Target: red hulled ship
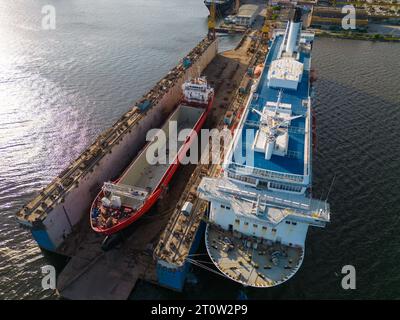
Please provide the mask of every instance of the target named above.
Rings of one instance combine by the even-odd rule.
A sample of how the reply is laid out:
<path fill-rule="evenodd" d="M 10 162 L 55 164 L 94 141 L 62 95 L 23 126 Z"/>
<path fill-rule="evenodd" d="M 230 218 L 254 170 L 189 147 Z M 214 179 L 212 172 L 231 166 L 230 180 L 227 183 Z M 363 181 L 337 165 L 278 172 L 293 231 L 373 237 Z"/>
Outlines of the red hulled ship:
<path fill-rule="evenodd" d="M 205 121 L 213 103 L 214 91 L 208 84 L 205 78 L 196 78 L 185 82 L 182 86 L 183 98 L 158 133 L 162 133 L 165 139 L 155 139 L 147 144 L 127 168 L 119 179 L 113 182 L 106 182 L 92 204 L 90 214 L 90 221 L 93 231 L 107 235 L 111 235 L 125 228 L 138 219 L 152 207 L 166 188 L 177 169 L 182 158 L 187 152 Z M 178 134 L 188 132 L 186 138 L 170 143 L 170 128 L 176 129 Z M 161 150 L 165 151 L 166 161 L 160 161 L 153 163 L 154 157 Z"/>

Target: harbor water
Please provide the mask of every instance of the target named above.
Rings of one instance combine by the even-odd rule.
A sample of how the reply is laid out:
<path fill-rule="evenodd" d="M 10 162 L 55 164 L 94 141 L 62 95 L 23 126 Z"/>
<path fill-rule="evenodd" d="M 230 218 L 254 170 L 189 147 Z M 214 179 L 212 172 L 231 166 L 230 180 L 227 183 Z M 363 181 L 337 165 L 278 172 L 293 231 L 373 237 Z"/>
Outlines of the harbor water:
<path fill-rule="evenodd" d="M 41 289 L 41 266 L 55 262 L 40 251 L 28 232 L 18 226 L 14 217 L 15 212 L 45 186 L 90 144 L 98 134 L 116 120 L 202 38 L 206 32 L 208 11 L 201 0 L 124 0 L 0 1 L 0 299 L 32 299 L 55 298 L 53 291 Z M 248 297 L 257 299 L 400 298 L 400 278 L 397 265 L 400 260 L 400 182 L 400 151 L 398 121 L 400 117 L 399 44 L 319 38 L 314 43 L 312 63 L 318 74 L 313 103 L 317 117 L 318 146 L 313 161 L 313 196 L 324 199 L 335 176 L 329 196 L 332 211 L 331 222 L 326 229 L 310 228 L 306 246 L 306 256 L 300 271 L 287 283 L 272 289 L 244 289 Z M 196 284 L 188 284 L 183 295 L 145 283 L 139 283 L 131 299 L 174 298 L 237 298 L 242 287 L 218 275 L 194 267 L 193 274 Z M 341 287 L 342 269 L 346 264 L 356 267 L 357 290 L 345 290 Z M 42 7 L 49 4 L 56 8 L 56 30 L 41 30 Z M 224 36 L 219 47 L 226 49 L 235 46 L 236 41 Z M 199 253 L 206 253 L 203 246 Z M 200 261 L 208 258 L 199 256 Z"/>

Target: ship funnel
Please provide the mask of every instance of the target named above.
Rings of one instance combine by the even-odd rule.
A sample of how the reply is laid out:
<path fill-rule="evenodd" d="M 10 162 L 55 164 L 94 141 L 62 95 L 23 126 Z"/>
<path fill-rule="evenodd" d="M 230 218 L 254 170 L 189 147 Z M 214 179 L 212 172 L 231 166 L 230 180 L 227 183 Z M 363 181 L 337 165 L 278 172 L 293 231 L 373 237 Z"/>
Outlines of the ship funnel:
<path fill-rule="evenodd" d="M 301 19 L 302 13 L 300 8 L 296 7 L 291 13 L 291 15 L 289 21 L 289 28 L 286 46 L 285 50 L 288 54 L 292 55 L 297 49 L 296 47 L 297 41 L 301 27 Z"/>

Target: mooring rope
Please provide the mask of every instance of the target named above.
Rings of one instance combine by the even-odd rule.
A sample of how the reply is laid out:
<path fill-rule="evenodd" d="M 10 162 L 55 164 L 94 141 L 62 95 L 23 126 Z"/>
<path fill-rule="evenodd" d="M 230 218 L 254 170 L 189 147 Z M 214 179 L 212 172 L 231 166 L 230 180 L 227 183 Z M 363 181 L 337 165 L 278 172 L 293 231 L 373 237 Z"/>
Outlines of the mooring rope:
<path fill-rule="evenodd" d="M 222 276 L 225 278 L 230 279 L 230 278 L 221 272 L 219 271 L 217 271 L 209 267 L 204 265 L 198 261 L 193 259 L 187 258 L 186 260 L 194 265 L 204 269 L 215 274 Z"/>

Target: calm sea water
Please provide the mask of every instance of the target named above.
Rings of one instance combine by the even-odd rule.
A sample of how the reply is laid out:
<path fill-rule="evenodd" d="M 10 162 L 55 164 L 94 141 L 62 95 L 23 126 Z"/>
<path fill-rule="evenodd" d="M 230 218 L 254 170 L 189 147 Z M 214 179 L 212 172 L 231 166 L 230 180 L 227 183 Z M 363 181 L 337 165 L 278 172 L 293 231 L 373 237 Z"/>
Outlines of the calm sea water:
<path fill-rule="evenodd" d="M 205 35 L 207 11 L 201 0 L 64 0 L 60 1 L 22 0 L 0 0 L 0 299 L 53 298 L 53 293 L 41 289 L 40 267 L 48 263 L 28 232 L 19 228 L 14 218 L 15 211 L 48 183 L 104 129 L 108 127 L 199 41 Z M 301 269 L 294 278 L 282 286 L 268 290 L 245 290 L 249 298 L 400 298 L 400 277 L 398 264 L 400 260 L 400 160 L 399 131 L 400 107 L 400 44 L 318 39 L 314 45 L 313 66 L 319 71 L 314 102 L 318 120 L 318 150 L 314 159 L 314 192 L 316 197 L 325 197 L 332 179 L 336 175 L 335 183 L 330 195 L 333 222 L 325 229 L 311 229 L 308 235 L 305 260 Z M 241 288 L 219 276 L 197 269 L 193 270 L 199 284 L 187 286 L 184 294 L 177 294 L 142 282 L 131 298 L 236 298 Z M 357 289 L 351 292 L 341 289 L 341 267 L 348 264 L 355 265 L 357 272 Z M 50 3 L 56 7 L 56 31 L 41 30 L 41 7 Z M 223 38 L 221 48 L 229 48 L 236 41 Z"/>

